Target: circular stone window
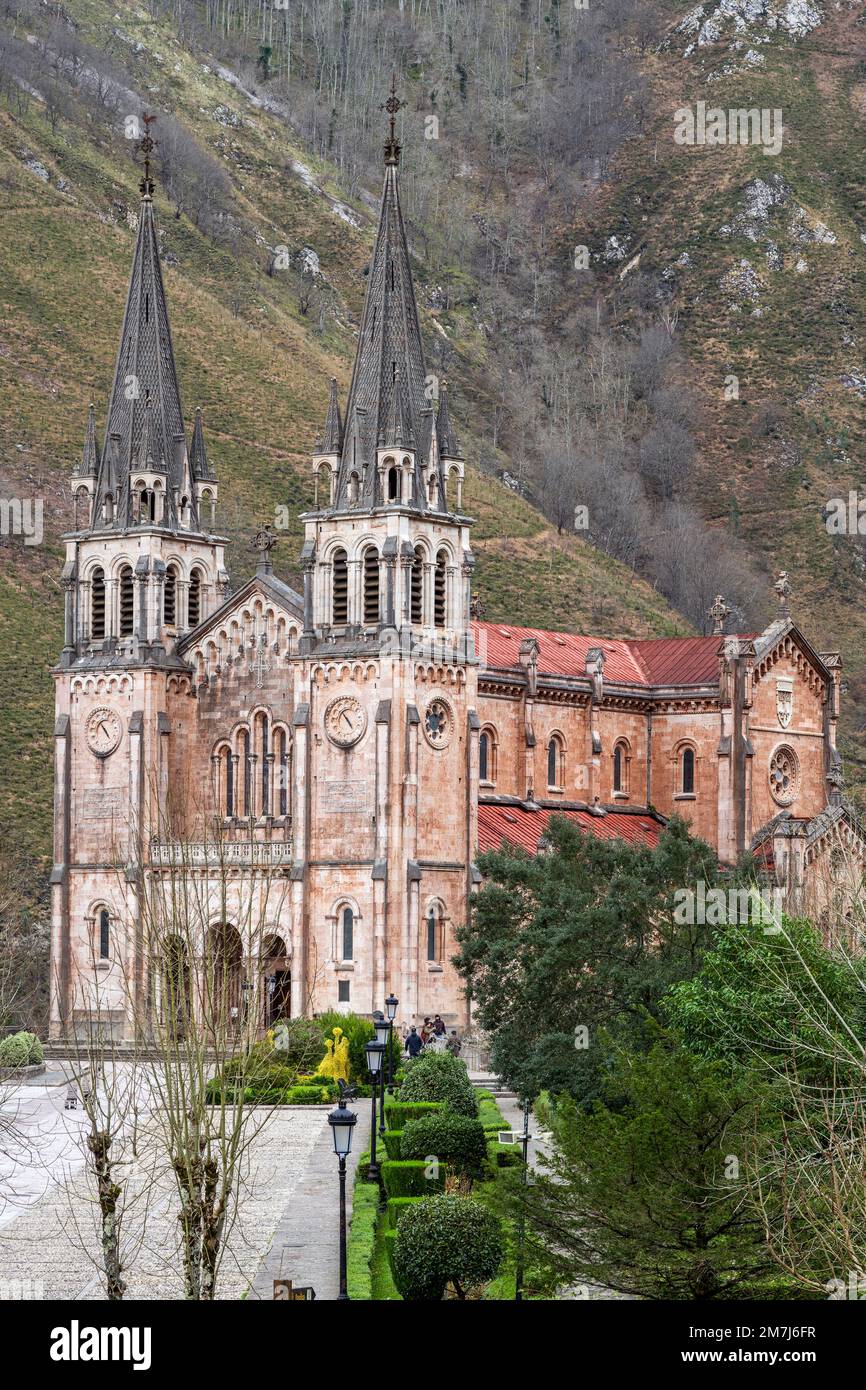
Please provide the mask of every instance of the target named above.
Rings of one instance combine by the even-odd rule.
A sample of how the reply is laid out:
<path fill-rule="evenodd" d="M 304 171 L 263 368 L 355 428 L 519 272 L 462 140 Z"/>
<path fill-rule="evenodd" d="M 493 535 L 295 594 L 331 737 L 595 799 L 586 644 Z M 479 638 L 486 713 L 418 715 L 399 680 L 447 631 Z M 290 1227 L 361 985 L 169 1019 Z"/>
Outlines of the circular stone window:
<path fill-rule="evenodd" d="M 436 698 L 428 705 L 424 719 L 424 733 L 429 743 L 435 748 L 444 748 L 450 740 L 453 729 L 453 714 L 449 704 L 443 698 Z"/>
<path fill-rule="evenodd" d="M 790 805 L 795 799 L 799 791 L 800 771 L 798 757 L 790 746 L 783 745 L 776 749 L 770 760 L 769 779 L 771 793 L 777 804 L 785 806 Z"/>

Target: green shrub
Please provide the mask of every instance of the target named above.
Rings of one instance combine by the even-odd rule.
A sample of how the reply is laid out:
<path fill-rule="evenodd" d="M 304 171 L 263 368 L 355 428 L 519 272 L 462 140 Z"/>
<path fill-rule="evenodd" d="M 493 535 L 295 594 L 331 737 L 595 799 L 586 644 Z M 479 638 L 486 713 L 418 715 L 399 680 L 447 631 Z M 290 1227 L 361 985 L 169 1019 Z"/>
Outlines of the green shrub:
<path fill-rule="evenodd" d="M 433 1192 L 443 1191 L 445 1183 L 446 1169 L 444 1164 L 437 1164 L 435 1175 L 429 1174 L 430 1166 L 424 1161 L 386 1160 L 381 1166 L 382 1181 L 388 1197 L 413 1196 L 428 1196 Z"/>
<path fill-rule="evenodd" d="M 450 1284 L 459 1299 L 464 1299 L 468 1291 L 488 1283 L 498 1272 L 504 1253 L 502 1227 L 497 1217 L 478 1201 L 468 1197 L 441 1195 L 428 1198 L 405 1211 L 396 1229 L 392 1266 L 395 1285 L 403 1298 L 409 1301 L 440 1300 Z"/>
<path fill-rule="evenodd" d="M 397 1233 L 395 1229 L 388 1228 L 383 1232 L 384 1242 L 384 1248 L 393 1279 L 394 1257 L 394 1251 Z"/>
<path fill-rule="evenodd" d="M 386 1130 L 384 1137 L 384 1143 L 389 1159 L 398 1160 L 403 1156 L 401 1150 L 402 1130 Z"/>
<path fill-rule="evenodd" d="M 28 1065 L 35 1065 L 41 1064 L 44 1060 L 44 1052 L 43 1047 L 37 1035 L 32 1033 L 25 1032 L 23 1036 L 28 1040 L 29 1048 Z"/>
<path fill-rule="evenodd" d="M 259 1045 L 252 1051 L 257 1052 L 260 1046 L 263 1050 L 262 1061 L 264 1065 L 274 1065 L 291 1068 L 295 1076 L 298 1072 L 315 1073 L 326 1052 L 320 1025 L 317 1020 L 298 1017 L 281 1021 L 273 1029 L 285 1045 L 278 1048 L 266 1049 L 265 1045 Z"/>
<path fill-rule="evenodd" d="M 522 1148 L 518 1145 L 503 1144 L 494 1140 L 487 1144 L 488 1159 L 494 1168 L 508 1168 L 522 1166 Z"/>
<path fill-rule="evenodd" d="M 227 1083 L 219 1078 L 214 1078 L 207 1082 L 205 1090 L 205 1103 L 218 1105 L 222 1104 L 233 1105 L 235 1100 L 236 1090 L 235 1086 Z"/>
<path fill-rule="evenodd" d="M 478 1103 L 475 1091 L 469 1079 L 465 1063 L 447 1053 L 432 1053 L 419 1058 L 411 1067 L 401 1088 L 401 1101 L 437 1100 L 445 1102 L 454 1113 L 476 1118 L 478 1113 Z"/>
<path fill-rule="evenodd" d="M 424 1199 L 420 1197 L 408 1196 L 389 1198 L 386 1207 L 388 1224 L 391 1229 L 396 1229 L 401 1214 L 409 1207 Z"/>
<path fill-rule="evenodd" d="M 459 1175 L 474 1178 L 482 1176 L 487 1155 L 487 1146 L 483 1127 L 478 1120 L 446 1111 L 416 1119 L 407 1124 L 402 1133 L 401 1152 L 404 1159 L 423 1159 L 433 1155 Z"/>
<path fill-rule="evenodd" d="M 371 1266 L 375 1248 L 377 1221 L 380 1195 L 378 1185 L 364 1181 L 356 1181 L 353 1191 L 353 1199 L 351 1225 L 347 1242 L 347 1291 L 351 1300 L 372 1300 L 372 1275 Z"/>
<path fill-rule="evenodd" d="M 417 1101 L 409 1102 L 390 1100 L 386 1097 L 385 1111 L 386 1117 L 386 1123 L 389 1129 L 402 1130 L 407 1123 L 423 1115 L 440 1112 L 444 1109 L 444 1101 Z"/>
<path fill-rule="evenodd" d="M 341 1028 L 349 1043 L 349 1083 L 366 1081 L 368 1077 L 365 1049 L 366 1042 L 375 1037 L 375 1030 L 372 1021 L 354 1013 L 343 1014 L 336 1010 L 331 1010 L 318 1016 L 314 1021 L 323 1039 L 330 1038 L 335 1027 Z"/>
<path fill-rule="evenodd" d="M 327 1089 L 322 1086 L 298 1086 L 290 1087 L 285 1094 L 285 1100 L 287 1104 L 318 1104 L 329 1101 L 330 1097 Z"/>
<path fill-rule="evenodd" d="M 6 1036 L 0 1043 L 0 1067 L 9 1068 L 16 1068 L 28 1065 L 30 1054 L 30 1035 L 22 1032 Z"/>
<path fill-rule="evenodd" d="M 253 1105 L 272 1105 L 285 1103 L 286 1089 L 279 1085 L 274 1085 L 260 1078 L 256 1078 L 250 1085 L 244 1088 L 244 1097 L 245 1103 Z"/>
<path fill-rule="evenodd" d="M 499 1107 L 493 1099 L 486 1099 L 482 1098 L 479 1103 L 478 1117 L 485 1129 L 494 1129 L 501 1130 L 509 1128 Z"/>

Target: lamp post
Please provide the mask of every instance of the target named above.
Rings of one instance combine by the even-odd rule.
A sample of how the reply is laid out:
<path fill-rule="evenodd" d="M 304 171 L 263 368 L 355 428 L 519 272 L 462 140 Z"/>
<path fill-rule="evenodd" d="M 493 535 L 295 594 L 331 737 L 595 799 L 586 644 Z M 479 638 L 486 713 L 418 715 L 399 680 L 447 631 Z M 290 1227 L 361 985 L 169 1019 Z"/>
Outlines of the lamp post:
<path fill-rule="evenodd" d="M 368 1069 L 372 1079 L 371 1155 L 369 1174 L 371 1180 L 378 1181 L 380 1174 L 376 1146 L 377 1139 L 376 1126 L 376 1102 L 377 1080 L 381 1072 L 383 1055 L 385 1050 L 384 1045 L 378 1041 L 371 1040 L 366 1043 L 365 1049 Z"/>
<path fill-rule="evenodd" d="M 390 1053 L 389 1042 L 392 1025 L 389 1019 L 382 1016 L 374 1016 L 373 1021 L 376 1034 L 376 1042 L 383 1046 L 383 1061 L 385 1053 Z M 385 1090 L 387 1067 L 383 1065 L 381 1079 L 381 1101 L 379 1111 L 379 1134 L 383 1141 L 386 1129 L 385 1120 Z"/>
<path fill-rule="evenodd" d="M 357 1121 L 357 1115 L 348 1109 L 343 1097 L 328 1117 L 331 1128 L 335 1152 L 339 1161 L 339 1203 L 340 1279 L 339 1300 L 348 1300 L 347 1285 L 346 1210 L 346 1161 L 351 1149 L 353 1129 Z"/>
<path fill-rule="evenodd" d="M 385 1003 L 386 1015 L 392 1026 L 391 1035 L 393 1040 L 393 1031 L 399 1001 L 392 991 L 386 999 Z M 390 1089 L 393 1082 L 394 1064 L 393 1054 L 394 1050 L 392 1041 L 389 1048 L 388 1071 L 388 1084 Z"/>

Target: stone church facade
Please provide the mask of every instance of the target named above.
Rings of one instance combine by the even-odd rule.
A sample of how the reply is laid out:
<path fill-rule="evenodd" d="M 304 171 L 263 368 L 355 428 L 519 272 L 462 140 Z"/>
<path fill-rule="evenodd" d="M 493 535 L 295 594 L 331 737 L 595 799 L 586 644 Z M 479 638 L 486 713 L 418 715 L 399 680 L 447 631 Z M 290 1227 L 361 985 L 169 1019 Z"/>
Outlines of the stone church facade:
<path fill-rule="evenodd" d="M 836 736 L 842 671 L 838 653 L 817 652 L 789 617 L 783 579 L 778 618 L 760 635 L 725 634 L 720 600 L 711 637 L 639 641 L 597 639 L 481 622 L 472 605 L 471 519 L 462 511 L 464 463 L 444 391 L 431 403 L 399 195 L 399 149 L 392 130 L 356 358 L 344 411 L 333 382 L 326 420 L 313 453 L 316 505 L 305 517 L 299 593 L 274 573 L 268 528 L 257 539 L 260 555 L 256 576 L 233 592 L 215 519 L 219 490 L 198 412 L 187 440 L 160 264 L 149 170 L 145 168 L 135 252 L 102 447 L 91 408 L 83 457 L 74 476 L 75 530 L 66 538 L 64 646 L 57 665 L 51 1029 L 55 1038 L 97 1016 L 122 1038 L 161 1005 L 143 943 L 142 903 L 160 877 L 183 867 L 204 890 L 208 933 L 235 933 L 231 878 L 268 885 L 266 942 L 252 959 L 236 954 L 238 988 L 259 1022 L 335 1007 L 369 1014 L 394 990 L 405 1023 L 437 1012 L 458 1029 L 469 1027 L 469 1008 L 450 958 L 480 877 L 477 853 L 506 839 L 535 851 L 552 812 L 563 812 L 591 833 L 653 845 L 668 815 L 683 815 L 728 865 L 751 848 L 792 907 L 804 907 L 811 886 L 839 882 L 838 855 L 862 872 L 862 840 L 841 796 Z"/>

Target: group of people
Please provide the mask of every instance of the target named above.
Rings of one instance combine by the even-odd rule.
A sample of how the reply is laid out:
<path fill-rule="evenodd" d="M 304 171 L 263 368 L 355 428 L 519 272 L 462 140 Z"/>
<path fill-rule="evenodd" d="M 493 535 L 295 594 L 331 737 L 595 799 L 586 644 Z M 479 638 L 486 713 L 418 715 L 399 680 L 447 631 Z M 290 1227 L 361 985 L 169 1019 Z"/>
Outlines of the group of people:
<path fill-rule="evenodd" d="M 420 1029 L 413 1025 L 405 1036 L 404 1047 L 408 1056 L 416 1058 L 422 1051 L 441 1052 L 447 1051 L 456 1056 L 461 1052 L 461 1043 L 455 1029 L 449 1035 L 445 1024 L 440 1015 L 436 1014 L 433 1018 L 426 1016 Z"/>

